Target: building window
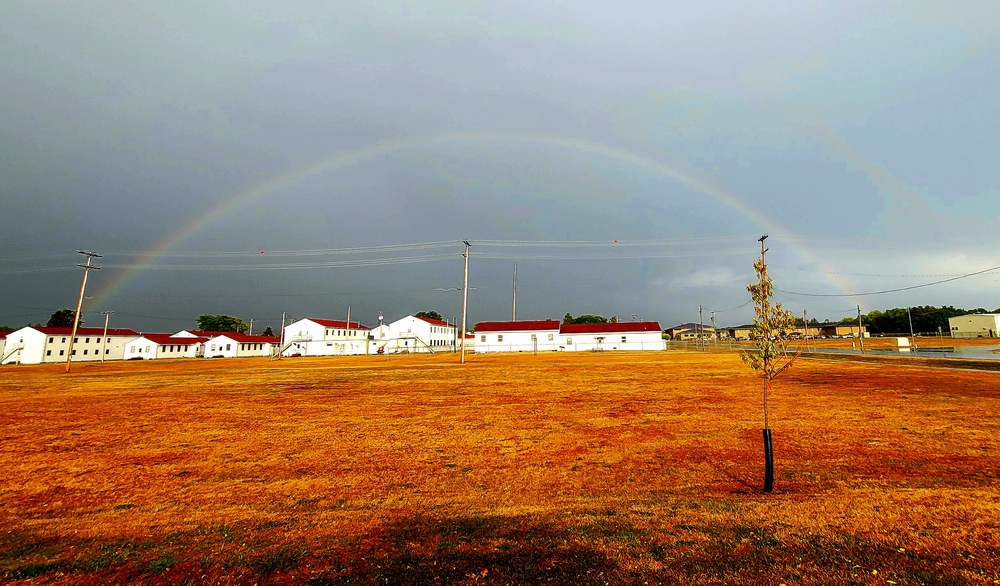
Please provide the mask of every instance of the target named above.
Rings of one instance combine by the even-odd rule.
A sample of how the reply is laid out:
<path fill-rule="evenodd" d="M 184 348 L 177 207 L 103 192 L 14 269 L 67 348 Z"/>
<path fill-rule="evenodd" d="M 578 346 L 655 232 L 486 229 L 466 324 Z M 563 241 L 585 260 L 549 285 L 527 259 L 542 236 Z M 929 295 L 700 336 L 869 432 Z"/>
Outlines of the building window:
<path fill-rule="evenodd" d="M 77 352 L 78 351 L 74 349 L 71 354 L 71 355 L 75 356 Z"/>
<path fill-rule="evenodd" d="M 550 333 L 549 333 L 547 337 L 548 342 L 549 341 L 553 341 L 554 339 L 554 334 Z"/>
<path fill-rule="evenodd" d="M 60 350 L 59 355 L 62 356 L 65 354 L 65 350 Z"/>
<path fill-rule="evenodd" d="M 481 342 L 486 342 L 486 335 L 481 335 Z"/>
<path fill-rule="evenodd" d="M 621 341 L 622 343 L 626 343 L 626 336 L 622 336 L 621 339 Z"/>
<path fill-rule="evenodd" d="M 132 345 L 130 351 L 133 353 L 137 352 L 136 351 L 136 346 Z"/>
<path fill-rule="evenodd" d="M 110 353 L 110 350 L 109 349 L 105 349 L 105 353 L 106 355 Z"/>
<path fill-rule="evenodd" d="M 62 343 L 66 343 L 67 338 L 65 337 L 64 336 L 61 340 Z"/>
<path fill-rule="evenodd" d="M 78 338 L 74 338 L 73 341 L 74 344 L 78 343 Z"/>
<path fill-rule="evenodd" d="M 51 350 L 47 350 L 46 352 L 46 356 L 51 356 L 51 352 L 52 352 Z"/>
<path fill-rule="evenodd" d="M 88 354 L 88 350 L 86 349 L 83 350 L 83 355 L 87 355 Z"/>
<path fill-rule="evenodd" d="M 231 348 L 231 344 L 227 344 L 226 346 L 226 350 L 229 351 Z"/>
<path fill-rule="evenodd" d="M 567 339 L 566 337 L 566 344 L 568 345 L 572 345 L 572 338 L 568 337 Z"/>
<path fill-rule="evenodd" d="M 85 343 L 90 343 L 90 338 L 88 337 L 86 338 L 85 339 Z"/>
<path fill-rule="evenodd" d="M 530 338 L 532 341 L 536 341 L 537 339 L 537 335 L 532 333 Z"/>
<path fill-rule="evenodd" d="M 145 348 L 145 350 L 147 353 L 150 352 L 150 346 L 147 345 Z"/>
<path fill-rule="evenodd" d="M 503 335 L 498 335 L 498 342 L 502 342 L 503 340 Z"/>
<path fill-rule="evenodd" d="M 50 344 L 54 342 L 54 337 L 50 337 L 48 341 L 49 344 L 50 342 Z"/>

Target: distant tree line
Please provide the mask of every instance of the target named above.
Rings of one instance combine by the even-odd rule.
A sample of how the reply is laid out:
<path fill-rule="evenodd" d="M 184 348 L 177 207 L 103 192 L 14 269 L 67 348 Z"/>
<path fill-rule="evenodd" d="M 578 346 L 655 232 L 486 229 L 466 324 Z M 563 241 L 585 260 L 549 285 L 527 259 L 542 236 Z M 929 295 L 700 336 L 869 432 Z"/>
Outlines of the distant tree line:
<path fill-rule="evenodd" d="M 983 308 L 965 309 L 948 306 L 937 307 L 931 306 L 915 306 L 909 308 L 909 314 L 912 319 L 913 331 L 917 333 L 936 333 L 939 327 L 943 333 L 950 331 L 948 318 L 977 313 L 1000 313 L 1000 308 L 990 311 Z M 910 333 L 910 324 L 906 308 L 895 308 L 882 311 L 876 310 L 862 315 L 862 323 L 870 334 L 881 334 Z M 857 317 L 842 320 L 846 324 L 857 324 Z"/>

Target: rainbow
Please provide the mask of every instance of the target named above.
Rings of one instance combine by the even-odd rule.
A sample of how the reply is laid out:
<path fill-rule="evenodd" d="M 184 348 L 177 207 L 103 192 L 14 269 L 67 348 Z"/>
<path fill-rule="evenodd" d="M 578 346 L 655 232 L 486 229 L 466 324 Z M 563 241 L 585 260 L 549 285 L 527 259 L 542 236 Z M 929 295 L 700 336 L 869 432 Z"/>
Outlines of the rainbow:
<path fill-rule="evenodd" d="M 174 232 L 138 256 L 137 260 L 108 283 L 96 297 L 95 306 L 100 306 L 169 251 L 221 219 L 250 204 L 315 175 L 334 171 L 399 152 L 434 146 L 474 144 L 515 144 L 545 146 L 601 157 L 656 175 L 668 178 L 710 197 L 745 217 L 772 235 L 796 241 L 792 234 L 732 194 L 691 171 L 624 149 L 584 139 L 522 132 L 496 131 L 483 132 L 468 131 L 385 140 L 354 149 L 337 150 L 321 158 L 287 170 L 258 184 L 225 197 L 195 221 Z M 804 260 L 817 266 L 829 283 L 849 296 L 845 282 L 825 265 L 804 244 L 793 245 L 797 254 Z"/>

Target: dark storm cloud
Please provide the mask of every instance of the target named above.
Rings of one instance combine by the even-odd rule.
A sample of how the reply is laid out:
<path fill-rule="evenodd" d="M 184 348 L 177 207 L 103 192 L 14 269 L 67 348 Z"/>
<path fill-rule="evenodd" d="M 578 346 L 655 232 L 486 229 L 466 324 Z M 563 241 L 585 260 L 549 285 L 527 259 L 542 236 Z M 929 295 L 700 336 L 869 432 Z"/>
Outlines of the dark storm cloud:
<path fill-rule="evenodd" d="M 453 258 L 430 263 L 330 269 L 233 271 L 152 268 L 138 272 L 90 312 L 116 308 L 123 326 L 170 330 L 204 312 L 225 312 L 274 321 L 284 310 L 298 316 L 345 314 L 347 305 L 370 322 L 379 308 L 393 316 L 429 308 L 452 314 L 459 300 L 434 289 L 461 284 L 461 240 L 677 240 L 673 258 L 572 258 L 490 257 L 488 247 L 476 246 L 473 262 L 472 320 L 506 318 L 512 265 L 519 260 L 519 316 L 558 317 L 565 313 L 614 313 L 670 322 L 692 319 L 699 304 L 722 311 L 742 305 L 759 232 L 773 229 L 774 272 L 788 291 L 830 293 L 876 291 L 1000 265 L 986 241 L 1000 212 L 1000 177 L 995 162 L 999 14 L 988 4 L 949 11 L 931 3 L 754 4 L 715 2 L 687 8 L 654 3 L 360 3 L 174 2 L 162 4 L 13 2 L 5 6 L 0 24 L 0 69 L 4 106 L 0 128 L 0 203 L 5 221 L 0 260 L 0 323 L 42 322 L 53 309 L 71 305 L 78 285 L 77 247 L 106 252 L 106 271 L 92 275 L 94 292 L 121 277 L 121 269 L 232 198 L 318 160 L 385 142 L 410 140 L 409 146 L 287 181 L 173 244 L 169 252 L 298 250 L 454 239 Z M 911 304 L 998 305 L 995 274 L 910 293 L 862 298 L 872 308 Z M 798 296 L 785 303 L 834 320 L 857 299 Z M 745 255 L 695 239 L 745 237 Z M 434 143 L 433 137 L 464 132 L 483 139 Z M 698 186 L 709 185 L 744 205 L 737 207 Z M 534 140 L 485 139 L 498 133 L 529 136 Z M 745 308 L 724 316 L 734 322 L 748 319 Z M 605 149 L 572 148 L 573 140 Z M 681 171 L 687 182 L 656 168 Z"/>

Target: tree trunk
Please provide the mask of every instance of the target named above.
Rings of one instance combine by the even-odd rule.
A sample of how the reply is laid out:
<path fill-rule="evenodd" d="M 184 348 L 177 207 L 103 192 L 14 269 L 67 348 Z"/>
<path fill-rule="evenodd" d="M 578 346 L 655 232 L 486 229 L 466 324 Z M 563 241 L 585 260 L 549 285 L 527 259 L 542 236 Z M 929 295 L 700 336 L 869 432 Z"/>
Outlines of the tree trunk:
<path fill-rule="evenodd" d="M 763 431 L 764 449 L 765 461 L 765 475 L 763 492 L 768 493 L 772 491 L 773 485 L 773 455 L 771 431 L 769 428 L 764 428 Z"/>

